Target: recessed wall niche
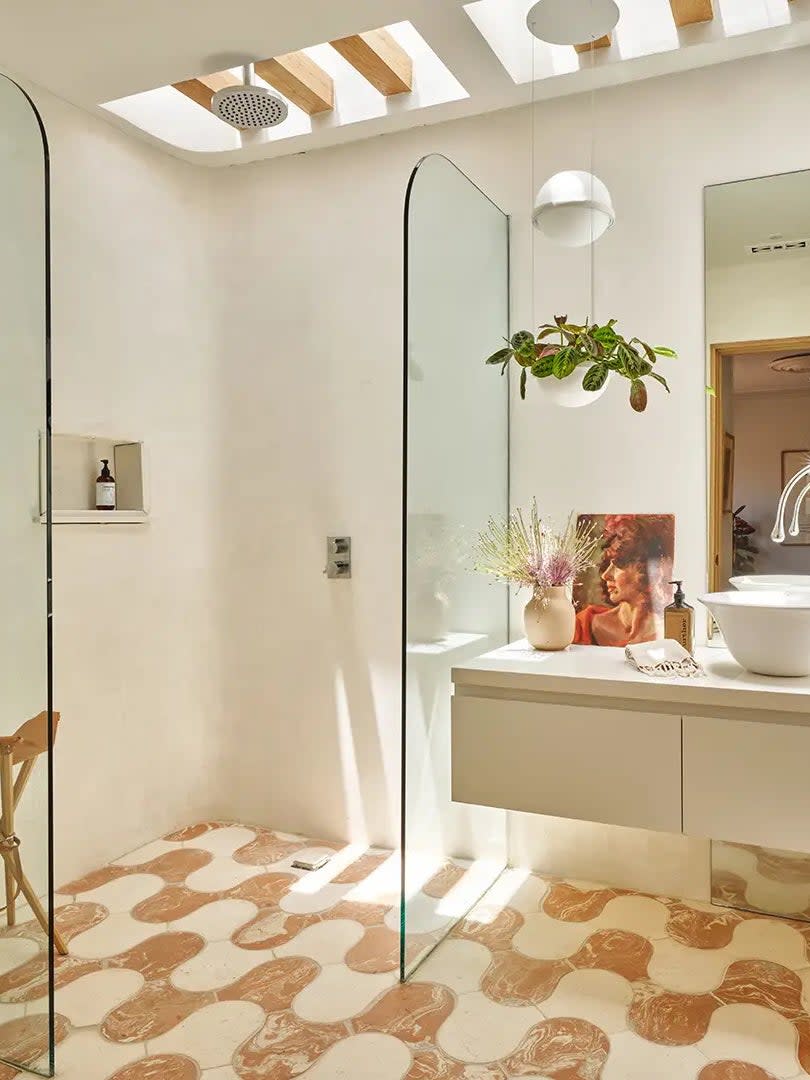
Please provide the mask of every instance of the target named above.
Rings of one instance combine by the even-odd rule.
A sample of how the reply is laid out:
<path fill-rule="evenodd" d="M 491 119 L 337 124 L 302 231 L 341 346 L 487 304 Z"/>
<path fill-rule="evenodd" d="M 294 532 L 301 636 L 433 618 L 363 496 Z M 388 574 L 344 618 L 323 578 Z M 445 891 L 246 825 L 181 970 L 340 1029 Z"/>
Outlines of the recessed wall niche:
<path fill-rule="evenodd" d="M 52 434 L 52 511 L 54 524 L 144 524 L 148 518 L 143 443 L 135 440 L 68 434 Z M 96 510 L 95 484 L 103 459 L 108 459 L 116 484 L 116 510 Z M 40 520 L 44 522 L 46 501 L 45 440 L 40 436 Z"/>

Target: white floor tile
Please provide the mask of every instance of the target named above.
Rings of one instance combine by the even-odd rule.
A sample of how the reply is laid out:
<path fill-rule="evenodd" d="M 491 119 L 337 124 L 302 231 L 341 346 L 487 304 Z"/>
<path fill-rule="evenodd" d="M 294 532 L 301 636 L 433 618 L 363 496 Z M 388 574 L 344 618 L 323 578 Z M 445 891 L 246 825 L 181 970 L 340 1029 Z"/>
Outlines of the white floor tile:
<path fill-rule="evenodd" d="M 306 1072 L 307 1080 L 402 1080 L 411 1067 L 411 1055 L 405 1044 L 389 1035 L 368 1033 L 349 1037 L 332 1047 L 312 1066 Z"/>
<path fill-rule="evenodd" d="M 318 1023 L 326 1023 L 343 1021 L 361 1013 L 382 993 L 397 982 L 393 973 L 369 974 L 354 972 L 340 964 L 324 968 L 306 988 L 298 994 L 293 1003 L 294 1012 L 303 1020 Z"/>
<path fill-rule="evenodd" d="M 143 1043 L 121 1044 L 111 1042 L 105 1039 L 93 1028 L 72 1032 L 65 1040 L 56 1047 L 56 1076 L 61 1080 L 105 1080 L 126 1065 L 144 1056 L 145 1050 Z"/>
<path fill-rule="evenodd" d="M 696 1080 L 708 1063 L 705 1057 L 693 1046 L 679 1046 L 671 1047 L 655 1044 L 641 1038 L 629 1031 L 610 1036 L 610 1052 L 600 1080 L 671 1080 Z"/>
<path fill-rule="evenodd" d="M 528 1031 L 543 1019 L 539 1011 L 531 1006 L 512 1007 L 494 1003 L 481 993 L 475 992 L 458 998 L 455 1008 L 438 1032 L 437 1042 L 446 1053 L 465 1062 L 478 1063 L 493 1061 L 512 1053 L 518 1046 Z"/>
<path fill-rule="evenodd" d="M 711 949 L 700 949 L 686 946 L 668 937 L 653 943 L 653 954 L 648 967 L 650 978 L 667 990 L 682 993 L 707 993 L 717 989 L 725 976 L 728 967 L 736 958 L 727 948 Z"/>
<path fill-rule="evenodd" d="M 788 1020 L 776 1013 L 761 1006 L 745 1004 L 724 1005 L 713 1013 L 706 1036 L 696 1045 L 710 1060 L 739 1059 L 759 1066 L 779 1078 L 794 1077 L 800 1072 L 796 1051 L 796 1032 Z"/>
<path fill-rule="evenodd" d="M 253 841 L 256 837 L 255 831 L 243 826 L 234 825 L 212 830 L 192 840 L 186 842 L 186 847 L 206 850 L 216 856 L 230 856 L 235 852 Z"/>
<path fill-rule="evenodd" d="M 113 914 L 95 926 L 73 938 L 70 944 L 70 955 L 86 959 L 100 959 L 112 957 L 141 943 L 161 932 L 161 927 L 135 920 L 128 914 Z"/>
<path fill-rule="evenodd" d="M 292 914 L 305 914 L 325 912 L 343 900 L 346 895 L 352 890 L 352 885 L 324 883 L 319 885 L 311 878 L 304 876 L 292 886 L 289 892 L 284 895 L 279 903 L 281 909 Z"/>
<path fill-rule="evenodd" d="M 213 857 L 211 862 L 190 874 L 187 878 L 185 884 L 193 890 L 203 892 L 216 892 L 230 889 L 251 878 L 265 872 L 265 868 L 258 866 L 249 866 L 234 862 L 230 857 Z"/>
<path fill-rule="evenodd" d="M 163 890 L 165 886 L 164 880 L 156 875 L 133 873 L 116 879 L 94 889 L 81 894 L 81 902 L 98 904 L 106 908 L 112 914 L 129 912 L 139 903 Z"/>
<path fill-rule="evenodd" d="M 7 937 L 0 936 L 0 975 L 6 974 L 30 960 L 39 953 L 40 948 L 37 942 L 27 938 Z"/>
<path fill-rule="evenodd" d="M 228 939 L 236 930 L 250 922 L 259 911 L 256 905 L 245 900 L 225 899 L 205 905 L 191 914 L 169 924 L 169 930 L 197 933 L 210 942 Z"/>
<path fill-rule="evenodd" d="M 276 956 L 298 956 L 310 958 L 323 966 L 342 963 L 350 949 L 362 939 L 367 929 L 354 920 L 327 920 L 305 928 L 289 942 L 274 949 Z"/>
<path fill-rule="evenodd" d="M 127 969 L 107 969 L 85 975 L 56 991 L 56 1011 L 67 1018 L 75 1028 L 99 1025 L 109 1012 L 135 995 L 144 986 L 144 977 L 138 973 Z"/>
<path fill-rule="evenodd" d="M 413 977 L 412 982 L 432 982 L 446 986 L 457 994 L 471 993 L 480 989 L 481 978 L 492 962 L 492 955 L 489 949 L 482 944 L 468 940 L 451 938 L 444 941 L 437 948 L 419 967 Z"/>
<path fill-rule="evenodd" d="M 627 1029 L 627 1013 L 633 997 L 632 987 L 626 979 L 611 972 L 600 970 L 577 970 L 563 977 L 551 997 L 541 1003 L 539 1007 L 545 1018 L 574 1017 L 585 1020 L 598 1027 L 608 1035 Z"/>
<path fill-rule="evenodd" d="M 265 1022 L 265 1013 L 258 1005 L 250 1002 L 217 1002 L 196 1012 L 165 1034 L 149 1042 L 150 1055 L 169 1054 L 183 1054 L 197 1061 L 202 1070 L 227 1066 L 237 1048 L 259 1030 Z"/>
<path fill-rule="evenodd" d="M 224 988 L 237 980 L 257 966 L 257 953 L 240 948 L 229 941 L 219 941 L 205 946 L 203 950 L 175 970 L 170 977 L 173 984 L 180 989 L 191 991 L 204 991 Z"/>

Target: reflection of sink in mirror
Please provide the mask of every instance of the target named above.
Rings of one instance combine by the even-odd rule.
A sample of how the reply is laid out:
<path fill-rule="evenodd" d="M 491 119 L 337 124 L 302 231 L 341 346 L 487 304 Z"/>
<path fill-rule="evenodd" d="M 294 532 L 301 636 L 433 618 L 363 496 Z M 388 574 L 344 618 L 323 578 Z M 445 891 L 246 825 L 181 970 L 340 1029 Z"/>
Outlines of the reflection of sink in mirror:
<path fill-rule="evenodd" d="M 779 575 L 775 574 L 757 574 L 732 577 L 729 582 L 735 589 L 743 591 L 758 590 L 770 591 L 774 590 L 779 591 L 786 589 L 797 589 L 810 590 L 810 575 L 796 574 Z"/>
<path fill-rule="evenodd" d="M 797 677 L 810 675 L 810 591 L 770 591 L 750 590 L 712 593 L 700 598 L 720 627 L 729 650 L 736 661 L 747 670 L 761 675 Z"/>

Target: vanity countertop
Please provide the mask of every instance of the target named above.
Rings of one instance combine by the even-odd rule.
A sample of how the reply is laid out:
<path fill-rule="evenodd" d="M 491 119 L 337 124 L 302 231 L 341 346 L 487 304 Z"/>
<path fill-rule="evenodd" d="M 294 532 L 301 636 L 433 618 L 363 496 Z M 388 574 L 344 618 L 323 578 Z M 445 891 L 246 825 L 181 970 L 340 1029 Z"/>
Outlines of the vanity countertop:
<path fill-rule="evenodd" d="M 653 705 L 693 707 L 703 710 L 712 708 L 752 710 L 791 714 L 790 722 L 810 724 L 810 677 L 788 678 L 759 676 L 748 672 L 738 665 L 725 648 L 699 647 L 694 655 L 706 672 L 706 676 L 688 679 L 650 677 L 637 671 L 626 661 L 623 648 L 573 646 L 562 652 L 547 653 L 534 651 L 524 639 L 453 667 L 452 677 L 458 693 L 473 693 L 483 688 L 498 696 L 519 696 L 523 693 L 591 697 L 649 703 Z"/>

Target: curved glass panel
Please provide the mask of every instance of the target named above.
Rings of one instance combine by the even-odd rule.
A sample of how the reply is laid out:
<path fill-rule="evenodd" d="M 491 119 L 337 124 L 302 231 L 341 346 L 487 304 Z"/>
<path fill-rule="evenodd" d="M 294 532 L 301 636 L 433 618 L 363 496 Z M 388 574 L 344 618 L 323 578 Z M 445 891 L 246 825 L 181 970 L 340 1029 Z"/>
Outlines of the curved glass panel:
<path fill-rule="evenodd" d="M 0 853 L 3 863 L 0 908 L 0 1059 L 46 1076 L 53 1073 L 53 982 L 51 904 L 50 774 L 51 770 L 50 579 L 50 526 L 48 510 L 49 352 L 47 166 L 45 139 L 36 111 L 25 94 L 11 81 L 0 77 L 0 593 L 3 617 L 0 621 L 0 795 Z"/>
<path fill-rule="evenodd" d="M 506 864 L 506 812 L 451 802 L 451 668 L 508 641 L 508 590 L 470 571 L 470 545 L 489 517 L 508 512 L 508 381 L 483 363 L 509 329 L 509 221 L 505 214 L 447 159 L 435 154 L 421 161 L 412 177 L 406 209 L 406 343 L 405 410 L 406 456 L 404 533 L 403 790 L 402 816 L 403 890 L 401 913 L 401 975 L 404 979 L 490 886 Z"/>

